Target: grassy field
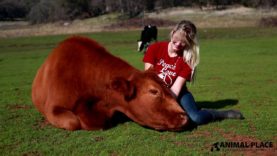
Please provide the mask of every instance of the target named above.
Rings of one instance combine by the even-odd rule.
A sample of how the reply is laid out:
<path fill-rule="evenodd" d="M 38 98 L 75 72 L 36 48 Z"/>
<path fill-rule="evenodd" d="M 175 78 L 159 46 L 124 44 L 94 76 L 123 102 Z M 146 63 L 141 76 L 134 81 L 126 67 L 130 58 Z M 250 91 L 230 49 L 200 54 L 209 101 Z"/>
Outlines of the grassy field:
<path fill-rule="evenodd" d="M 190 131 L 176 132 L 160 132 L 144 128 L 133 122 L 127 122 L 105 131 L 76 131 L 72 132 L 58 129 L 46 124 L 41 114 L 32 105 L 30 94 L 32 81 L 37 70 L 53 47 L 68 36 L 64 35 L 56 36 L 25 37 L 4 39 L 0 39 L 0 143 L 0 155 L 104 155 L 209 155 L 262 155 L 266 154 L 271 155 L 276 154 L 277 138 L 277 96 L 277 60 L 277 28 L 236 28 L 232 29 L 200 29 L 199 34 L 201 49 L 201 59 L 196 82 L 188 87 L 194 95 L 197 102 L 201 107 L 219 109 L 238 109 L 242 111 L 246 119 L 241 121 L 235 120 L 226 120 L 219 122 L 214 122 L 207 125 L 200 126 Z M 139 69 L 144 68 L 141 61 L 143 54 L 136 52 L 136 41 L 139 37 L 139 31 L 120 31 L 118 32 L 107 32 L 87 34 L 81 34 L 96 40 L 106 47 L 110 52 L 122 58 Z M 273 148 L 222 148 L 218 151 L 210 152 L 213 143 L 220 142 L 254 142 L 261 143 L 266 141 L 273 142 Z M 165 29 L 159 31 L 159 40 L 167 39 L 169 31 Z"/>

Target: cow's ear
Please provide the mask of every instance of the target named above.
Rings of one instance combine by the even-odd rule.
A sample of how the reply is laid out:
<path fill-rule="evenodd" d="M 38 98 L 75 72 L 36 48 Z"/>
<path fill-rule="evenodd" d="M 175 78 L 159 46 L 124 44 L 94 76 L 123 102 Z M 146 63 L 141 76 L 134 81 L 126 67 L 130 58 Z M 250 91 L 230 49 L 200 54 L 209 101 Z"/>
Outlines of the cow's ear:
<path fill-rule="evenodd" d="M 136 95 L 136 88 L 134 84 L 132 84 L 132 82 L 122 77 L 117 77 L 112 80 L 111 87 L 112 89 L 117 91 L 123 94 L 126 101 L 129 101 L 133 99 Z"/>

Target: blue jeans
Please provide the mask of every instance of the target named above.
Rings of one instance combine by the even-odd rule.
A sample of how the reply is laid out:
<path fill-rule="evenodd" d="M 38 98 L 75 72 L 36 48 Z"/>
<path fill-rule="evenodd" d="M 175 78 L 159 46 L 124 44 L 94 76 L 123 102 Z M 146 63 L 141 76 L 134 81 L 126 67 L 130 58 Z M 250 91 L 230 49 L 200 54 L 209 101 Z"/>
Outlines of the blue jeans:
<path fill-rule="evenodd" d="M 181 106 L 187 113 L 189 117 L 192 121 L 198 125 L 200 125 L 205 124 L 214 120 L 214 117 L 213 112 L 211 112 L 207 110 L 202 110 L 198 108 L 195 101 L 193 96 L 190 92 L 186 90 L 182 90 L 180 93 L 179 98 L 179 103 Z"/>

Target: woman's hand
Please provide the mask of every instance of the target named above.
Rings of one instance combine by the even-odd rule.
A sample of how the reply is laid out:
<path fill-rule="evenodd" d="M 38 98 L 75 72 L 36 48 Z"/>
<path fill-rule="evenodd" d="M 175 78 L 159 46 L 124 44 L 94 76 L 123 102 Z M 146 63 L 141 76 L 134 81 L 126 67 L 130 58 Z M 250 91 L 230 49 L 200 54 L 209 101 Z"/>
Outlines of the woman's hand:
<path fill-rule="evenodd" d="M 154 66 L 150 63 L 145 63 L 144 65 L 144 69 L 145 71 L 148 70 L 148 69 L 153 67 Z"/>
<path fill-rule="evenodd" d="M 186 79 L 182 77 L 178 76 L 171 88 L 170 88 L 173 93 L 177 99 L 177 97 L 178 97 L 181 90 L 186 81 Z"/>

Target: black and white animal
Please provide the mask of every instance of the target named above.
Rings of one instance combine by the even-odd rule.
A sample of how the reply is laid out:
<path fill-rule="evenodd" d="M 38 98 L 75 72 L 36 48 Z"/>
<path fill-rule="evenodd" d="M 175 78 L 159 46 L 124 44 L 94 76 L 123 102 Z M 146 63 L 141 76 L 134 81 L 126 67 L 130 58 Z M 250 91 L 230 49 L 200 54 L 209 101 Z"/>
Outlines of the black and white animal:
<path fill-rule="evenodd" d="M 157 27 L 152 25 L 146 25 L 142 31 L 141 34 L 140 40 L 138 40 L 138 49 L 136 50 L 141 51 L 146 50 L 146 49 L 150 43 L 154 40 L 155 41 L 157 41 L 157 37 L 158 33 Z"/>

